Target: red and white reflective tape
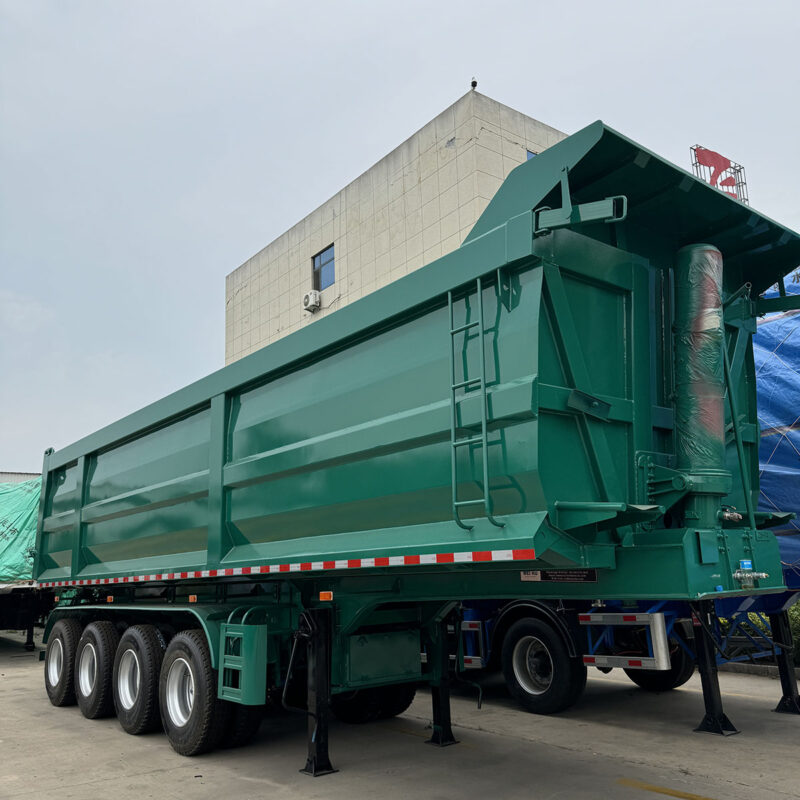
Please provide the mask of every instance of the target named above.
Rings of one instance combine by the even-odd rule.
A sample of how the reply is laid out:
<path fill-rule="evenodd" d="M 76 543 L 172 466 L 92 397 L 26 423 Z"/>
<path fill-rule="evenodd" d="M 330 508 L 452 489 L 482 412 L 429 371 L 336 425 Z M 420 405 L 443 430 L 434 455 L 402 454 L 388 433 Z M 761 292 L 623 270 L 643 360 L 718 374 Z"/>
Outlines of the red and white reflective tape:
<path fill-rule="evenodd" d="M 416 566 L 447 564 L 525 561 L 535 560 L 534 549 L 514 549 L 508 550 L 474 551 L 409 555 L 299 562 L 267 565 L 178 572 L 158 573 L 130 576 L 42 582 L 37 585 L 46 588 L 57 587 L 120 584 L 251 575 L 368 568 Z"/>
<path fill-rule="evenodd" d="M 587 665 L 591 665 L 599 667 L 636 668 L 650 669 L 652 670 L 657 669 L 656 660 L 652 657 L 646 657 L 632 658 L 625 656 L 601 655 L 583 655 L 583 663 Z"/>

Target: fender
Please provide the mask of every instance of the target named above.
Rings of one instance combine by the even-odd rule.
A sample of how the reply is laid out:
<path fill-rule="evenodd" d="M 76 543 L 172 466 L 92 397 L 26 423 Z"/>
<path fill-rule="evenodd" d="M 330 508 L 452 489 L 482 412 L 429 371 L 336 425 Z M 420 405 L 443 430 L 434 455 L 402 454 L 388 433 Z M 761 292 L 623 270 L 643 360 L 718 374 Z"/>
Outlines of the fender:
<path fill-rule="evenodd" d="M 95 605 L 65 606 L 54 609 L 47 618 L 42 642 L 46 644 L 53 626 L 61 618 L 74 618 L 86 623 L 98 619 L 108 619 L 112 621 L 133 612 L 137 623 L 148 622 L 155 624 L 166 616 L 179 617 L 177 628 L 186 628 L 185 621 L 192 618 L 196 619 L 206 636 L 209 646 L 212 668 L 218 669 L 218 661 L 221 625 L 239 604 L 223 605 L 135 605 Z"/>
<path fill-rule="evenodd" d="M 558 614 L 552 606 L 546 602 L 534 600 L 514 600 L 505 605 L 499 612 L 492 633 L 490 647 L 491 657 L 494 657 L 495 649 L 498 636 L 503 637 L 510 626 L 519 619 L 530 616 L 548 621 L 561 636 L 568 650 L 570 657 L 576 657 L 580 655 L 576 647 L 573 635 L 562 615 Z"/>

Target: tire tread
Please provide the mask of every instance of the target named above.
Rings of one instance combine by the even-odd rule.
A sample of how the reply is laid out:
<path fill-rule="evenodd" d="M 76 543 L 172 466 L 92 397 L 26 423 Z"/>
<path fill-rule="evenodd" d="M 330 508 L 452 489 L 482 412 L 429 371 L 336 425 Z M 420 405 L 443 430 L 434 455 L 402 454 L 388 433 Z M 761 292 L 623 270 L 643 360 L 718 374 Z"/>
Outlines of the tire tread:
<path fill-rule="evenodd" d="M 45 659 L 45 687 L 51 704 L 57 707 L 64 707 L 74 705 L 77 701 L 74 685 L 74 674 L 75 658 L 82 631 L 82 627 L 76 619 L 67 617 L 59 620 L 55 623 L 48 639 L 46 659 L 53 639 L 61 637 L 64 660 L 61 680 L 57 686 L 51 686 L 48 681 L 47 662 Z"/>
<path fill-rule="evenodd" d="M 110 716 L 114 713 L 112 678 L 114 659 L 119 641 L 119 635 L 113 623 L 106 620 L 98 620 L 86 625 L 76 651 L 74 685 L 78 704 L 84 716 L 89 719 L 98 719 Z M 83 641 L 93 637 L 97 645 L 97 676 L 96 691 L 91 697 L 84 697 L 80 694 L 77 667 Z"/>

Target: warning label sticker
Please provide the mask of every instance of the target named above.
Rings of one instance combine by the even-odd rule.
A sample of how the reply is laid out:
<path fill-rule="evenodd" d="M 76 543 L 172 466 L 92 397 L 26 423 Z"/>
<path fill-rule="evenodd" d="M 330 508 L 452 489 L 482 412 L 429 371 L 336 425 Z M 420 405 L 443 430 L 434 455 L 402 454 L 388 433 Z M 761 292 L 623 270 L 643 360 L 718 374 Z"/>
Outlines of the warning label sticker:
<path fill-rule="evenodd" d="M 552 582 L 575 583 L 597 583 L 597 573 L 596 569 L 557 569 L 555 570 L 535 570 L 521 571 L 520 575 L 521 581 L 534 582 Z"/>

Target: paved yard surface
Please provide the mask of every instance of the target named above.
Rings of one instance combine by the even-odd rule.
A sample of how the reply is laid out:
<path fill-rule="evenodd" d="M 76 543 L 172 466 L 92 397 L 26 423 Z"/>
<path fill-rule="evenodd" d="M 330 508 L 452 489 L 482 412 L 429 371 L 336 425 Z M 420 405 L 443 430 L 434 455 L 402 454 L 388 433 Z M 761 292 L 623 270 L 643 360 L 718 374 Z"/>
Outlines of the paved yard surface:
<path fill-rule="evenodd" d="M 676 692 L 649 696 L 616 671 L 607 676 L 591 670 L 586 693 L 576 708 L 555 717 L 541 717 L 519 712 L 496 677 L 485 680 L 484 708 L 477 710 L 474 690 L 459 691 L 452 704 L 458 745 L 440 750 L 426 744 L 430 697 L 421 691 L 405 716 L 365 726 L 332 725 L 331 758 L 340 773 L 315 779 L 297 773 L 305 760 L 304 719 L 283 713 L 266 718 L 252 746 L 189 759 L 174 754 L 163 735 L 127 736 L 115 720 L 87 721 L 75 707 L 60 709 L 50 706 L 44 690 L 41 663 L 21 648 L 22 636 L 0 632 L 0 798 L 107 798 L 111 800 L 244 798 L 345 800 L 412 798 L 422 800 L 533 800 L 636 799 L 743 800 L 800 798 L 800 718 L 771 712 L 778 698 L 778 682 L 767 678 L 734 674 L 720 675 L 727 713 L 743 733 L 725 738 L 691 732 L 703 714 L 698 676 Z"/>

